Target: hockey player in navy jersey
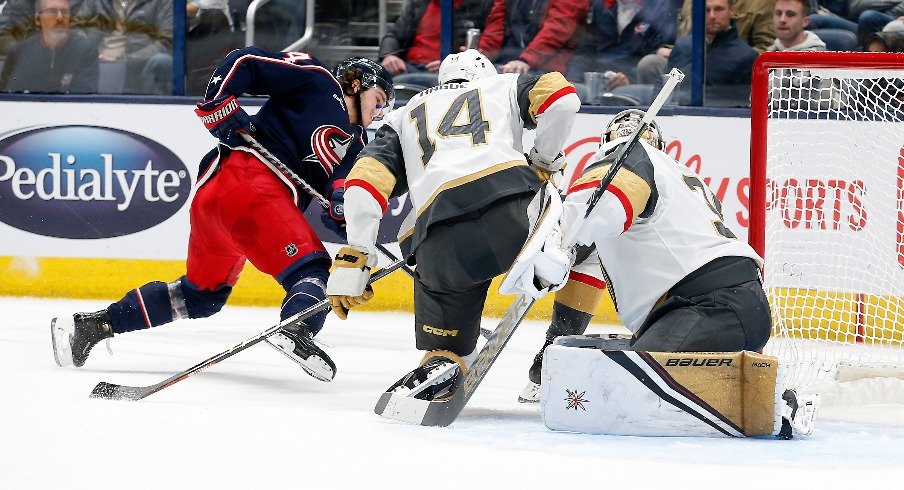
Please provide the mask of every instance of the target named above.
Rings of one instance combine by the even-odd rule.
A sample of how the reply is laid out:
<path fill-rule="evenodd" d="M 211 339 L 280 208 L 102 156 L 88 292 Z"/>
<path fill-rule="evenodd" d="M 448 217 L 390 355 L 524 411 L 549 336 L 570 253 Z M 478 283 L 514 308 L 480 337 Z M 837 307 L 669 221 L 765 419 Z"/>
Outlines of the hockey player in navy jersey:
<path fill-rule="evenodd" d="M 645 113 L 631 108 L 616 115 L 602 133 L 600 149 L 568 191 L 559 228 L 548 236 L 540 236 L 535 255 L 520 258 L 500 288 L 508 293 L 522 291 L 537 299 L 549 290 L 558 290 L 547 338 L 529 370 L 529 382 L 518 399 L 523 402 L 539 402 L 539 387 L 544 350 L 559 336 L 584 334 L 603 290 L 606 286 L 622 322 L 633 334 L 629 349 L 662 352 L 721 352 L 762 349 L 771 334 L 770 309 L 758 274 L 762 259 L 747 243 L 738 240 L 722 219 L 721 204 L 699 176 L 667 155 L 659 126 L 653 121 L 641 135 L 641 143 L 634 147 L 580 230 L 576 250 L 559 250 L 561 239 L 585 214 L 590 197 Z"/>
<path fill-rule="evenodd" d="M 481 316 L 491 279 L 508 269 L 528 235 L 527 207 L 541 186 L 541 177 L 560 170 L 565 164 L 562 148 L 580 105 L 574 87 L 557 71 L 538 76 L 498 74 L 492 64 L 475 49 L 446 56 L 439 69 L 439 85 L 415 95 L 403 109 L 393 112 L 359 156 L 346 181 L 345 214 L 348 225 L 348 246 L 339 250 L 327 288 L 335 313 L 340 317 L 373 294 L 367 286 L 371 268 L 377 263 L 375 244 L 379 222 L 390 198 L 408 192 L 416 215 L 413 226 L 399 238 L 404 252 L 417 266 L 414 295 L 416 348 L 426 352 L 421 363 L 423 371 L 442 371 L 458 362 L 465 373 L 476 354 Z M 522 146 L 523 129 L 537 129 L 534 145 L 526 159 Z"/>
<path fill-rule="evenodd" d="M 286 290 L 280 313 L 283 320 L 325 299 L 325 286 L 331 261 L 326 249 L 302 213 L 312 198 L 293 184 L 289 177 L 244 143 L 242 132 L 252 136 L 294 174 L 330 199 L 340 199 L 345 175 L 364 144 L 364 128 L 393 106 L 394 92 L 389 73 L 378 64 L 364 58 L 350 58 L 340 63 L 333 74 L 308 53 L 267 51 L 248 46 L 228 54 L 210 77 L 205 100 L 197 105 L 196 112 L 207 129 L 219 140 L 218 147 L 202 159 L 195 196 L 190 207 L 191 226 L 185 275 L 169 283 L 154 281 L 128 292 L 125 297 L 101 311 L 54 318 L 51 326 L 55 359 L 60 366 L 83 366 L 93 345 L 116 334 L 155 327 L 182 318 L 205 318 L 219 311 L 226 302 L 246 261 L 275 278 Z M 309 317 L 301 329 L 284 329 L 269 339 L 318 380 L 329 381 L 335 376 L 336 365 L 311 339 L 323 327 L 325 312 Z M 244 94 L 270 96 L 256 115 L 250 116 L 241 108 L 238 98 Z M 342 227 L 342 216 L 334 215 L 324 220 L 335 228 Z"/>

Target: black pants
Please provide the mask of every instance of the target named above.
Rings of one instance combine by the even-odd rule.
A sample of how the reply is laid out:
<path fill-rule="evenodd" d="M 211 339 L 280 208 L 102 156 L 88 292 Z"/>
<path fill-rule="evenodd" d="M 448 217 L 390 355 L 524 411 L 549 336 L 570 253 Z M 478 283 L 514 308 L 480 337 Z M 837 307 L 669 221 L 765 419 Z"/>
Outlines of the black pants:
<path fill-rule="evenodd" d="M 768 341 L 771 331 L 771 316 L 767 298 L 760 282 L 756 277 L 756 267 L 752 259 L 726 258 L 696 278 L 692 283 L 675 287 L 662 303 L 653 309 L 641 327 L 635 334 L 631 344 L 631 350 L 663 352 L 725 352 L 745 350 L 760 351 Z M 726 281 L 737 285 L 719 287 L 706 291 L 706 285 L 715 281 Z"/>
<path fill-rule="evenodd" d="M 477 342 L 483 308 L 492 279 L 508 270 L 526 240 L 528 229 L 527 207 L 533 196 L 531 192 L 501 199 L 476 212 L 432 225 L 427 235 L 414 253 L 417 262 L 414 300 L 415 304 L 416 345 L 419 350 L 446 349 L 463 356 L 471 353 Z"/>

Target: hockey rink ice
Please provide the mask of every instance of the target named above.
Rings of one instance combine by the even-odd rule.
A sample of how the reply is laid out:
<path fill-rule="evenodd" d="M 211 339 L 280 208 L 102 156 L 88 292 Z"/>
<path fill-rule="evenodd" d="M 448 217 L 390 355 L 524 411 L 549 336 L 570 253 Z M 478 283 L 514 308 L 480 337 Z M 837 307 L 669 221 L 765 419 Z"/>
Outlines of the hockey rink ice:
<path fill-rule="evenodd" d="M 88 394 L 99 380 L 128 385 L 152 385 L 266 329 L 278 319 L 277 308 L 227 307 L 219 314 L 205 320 L 182 321 L 148 331 L 116 336 L 112 341 L 113 356 L 99 343 L 84 368 L 59 368 L 53 361 L 49 327 L 50 317 L 103 308 L 108 302 L 0 297 L 0 390 L 0 489 L 202 489 L 206 488 L 389 489 L 587 489 L 652 488 L 778 488 L 796 490 L 835 488 L 899 488 L 904 478 L 904 418 L 886 426 L 820 418 L 813 436 L 786 441 L 771 439 L 647 438 L 554 433 L 543 426 L 538 407 L 519 404 L 515 399 L 526 382 L 526 371 L 543 338 L 546 323 L 523 323 L 457 421 L 448 428 L 417 427 L 380 418 L 372 412 L 379 394 L 421 359 L 413 344 L 413 321 L 410 313 L 352 313 L 344 323 L 331 315 L 320 337 L 339 368 L 333 383 L 319 383 L 263 342 L 139 402 L 89 399 Z M 486 318 L 484 325 L 493 328 L 496 320 Z"/>

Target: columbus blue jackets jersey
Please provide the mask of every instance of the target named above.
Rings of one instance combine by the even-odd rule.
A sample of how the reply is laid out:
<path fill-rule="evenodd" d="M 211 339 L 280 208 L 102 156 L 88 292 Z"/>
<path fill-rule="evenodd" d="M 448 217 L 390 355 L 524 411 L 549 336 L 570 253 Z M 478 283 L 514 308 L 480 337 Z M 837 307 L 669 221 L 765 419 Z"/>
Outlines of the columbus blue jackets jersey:
<path fill-rule="evenodd" d="M 215 70 L 208 83 L 206 101 L 228 94 L 239 97 L 244 94 L 269 97 L 257 114 L 251 116 L 257 141 L 315 189 L 327 194 L 330 182 L 347 174 L 355 157 L 364 145 L 364 130 L 359 126 L 350 124 L 341 88 L 331 72 L 317 60 L 306 53 L 292 52 L 272 52 L 254 47 L 247 47 L 230 52 Z M 213 158 L 212 163 L 201 169 L 199 183 L 203 184 L 213 173 L 218 160 Z M 302 209 L 311 201 L 304 192 L 297 192 L 299 205 Z M 291 182 L 274 168 L 274 172 L 292 188 Z"/>

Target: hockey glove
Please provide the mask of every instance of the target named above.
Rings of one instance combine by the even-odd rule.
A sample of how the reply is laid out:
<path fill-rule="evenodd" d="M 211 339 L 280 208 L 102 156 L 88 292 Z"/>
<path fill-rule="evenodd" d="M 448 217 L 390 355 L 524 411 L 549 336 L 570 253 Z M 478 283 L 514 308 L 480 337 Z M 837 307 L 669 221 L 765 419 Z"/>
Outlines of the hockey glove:
<path fill-rule="evenodd" d="M 237 133 L 241 132 L 253 135 L 255 130 L 249 116 L 240 106 L 234 95 L 224 95 L 215 99 L 198 103 L 196 113 L 210 133 L 222 143 L 233 148 L 243 145 L 244 141 Z"/>
<path fill-rule="evenodd" d="M 329 198 L 329 208 L 322 211 L 321 216 L 321 220 L 326 228 L 332 231 L 344 240 L 347 240 L 346 225 L 344 214 L 344 179 L 338 179 L 333 183 Z"/>
<path fill-rule="evenodd" d="M 345 246 L 340 249 L 335 258 L 333 269 L 328 280 L 326 292 L 330 300 L 331 306 L 335 314 L 341 319 L 346 319 L 350 309 L 364 304 L 374 296 L 374 292 L 369 283 L 371 266 L 376 265 L 376 257 L 371 257 L 367 253 L 350 246 Z"/>
<path fill-rule="evenodd" d="M 562 152 L 560 152 L 551 160 L 542 157 L 534 146 L 529 153 L 525 155 L 529 165 L 539 177 L 542 182 L 548 181 L 552 175 L 563 170 L 567 162 Z"/>

